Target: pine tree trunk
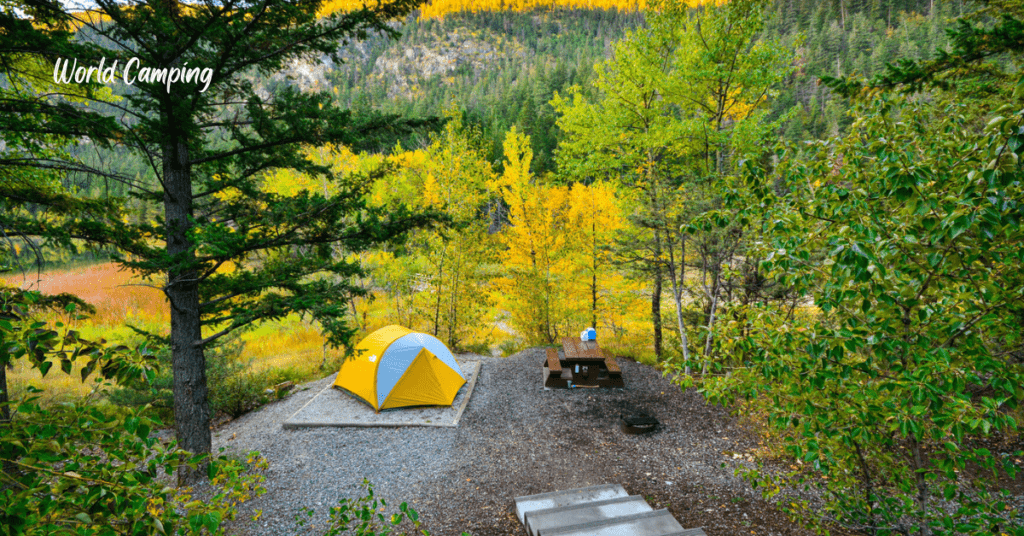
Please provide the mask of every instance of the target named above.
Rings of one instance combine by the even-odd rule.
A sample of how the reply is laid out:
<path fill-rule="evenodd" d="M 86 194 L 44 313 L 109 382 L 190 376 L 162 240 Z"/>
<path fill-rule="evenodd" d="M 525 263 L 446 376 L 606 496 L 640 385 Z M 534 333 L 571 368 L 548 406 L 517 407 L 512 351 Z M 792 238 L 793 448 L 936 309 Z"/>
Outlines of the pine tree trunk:
<path fill-rule="evenodd" d="M 180 258 L 179 266 L 168 271 L 166 293 L 170 303 L 174 411 L 176 435 L 180 447 L 195 454 L 209 454 L 211 450 L 210 416 L 205 357 L 201 345 L 201 323 L 195 254 L 187 237 L 193 215 L 193 196 L 188 151 L 187 146 L 181 141 L 165 144 L 163 166 L 165 191 L 164 196 L 165 217 L 167 228 L 166 246 L 168 255 Z M 185 485 L 200 481 L 205 475 L 205 465 L 195 470 L 182 468 L 178 474 L 179 484 Z"/>

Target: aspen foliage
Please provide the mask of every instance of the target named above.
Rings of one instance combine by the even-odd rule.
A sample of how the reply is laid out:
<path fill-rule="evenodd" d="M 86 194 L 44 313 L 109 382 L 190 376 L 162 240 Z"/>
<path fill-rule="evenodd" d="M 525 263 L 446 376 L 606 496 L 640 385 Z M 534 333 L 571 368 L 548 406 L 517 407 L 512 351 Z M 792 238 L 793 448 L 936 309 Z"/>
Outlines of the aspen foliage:
<path fill-rule="evenodd" d="M 480 210 L 490 196 L 489 186 L 493 181 L 493 172 L 481 148 L 474 145 L 470 132 L 461 124 L 461 115 L 449 111 L 449 120 L 442 132 L 434 137 L 428 152 L 430 165 L 426 167 L 422 195 L 424 205 L 443 211 L 453 223 L 448 229 L 421 230 L 422 244 L 419 251 L 428 269 L 425 280 L 429 285 L 429 301 L 423 311 L 434 334 L 453 347 L 460 347 L 473 337 L 474 330 L 479 327 L 490 308 L 489 296 L 486 290 L 488 279 L 487 268 L 494 253 L 493 237 L 487 233 L 487 223 L 480 215 Z"/>
<path fill-rule="evenodd" d="M 587 325 L 596 327 L 608 311 L 605 303 L 607 290 L 613 278 L 620 285 L 624 280 L 616 275 L 612 260 L 611 248 L 617 235 L 626 224 L 615 187 L 607 182 L 596 182 L 590 185 L 579 183 L 573 184 L 568 193 L 567 231 L 570 239 L 568 261 L 571 271 L 575 276 L 569 287 L 572 302 L 578 304 L 580 310 L 590 312 L 581 320 L 586 320 Z"/>
<path fill-rule="evenodd" d="M 593 10 L 614 10 L 632 12 L 646 9 L 651 6 L 646 0 L 431 0 L 422 5 L 419 11 L 421 18 L 442 19 L 447 15 L 466 12 L 506 11 L 527 12 L 538 10 L 572 9 Z M 367 0 L 327 0 L 319 10 L 322 17 L 338 11 L 351 11 L 363 8 L 367 4 Z M 711 2 L 703 0 L 686 0 L 686 6 L 695 7 Z M 722 4 L 722 0 L 714 0 L 714 4 Z"/>
<path fill-rule="evenodd" d="M 506 249 L 502 253 L 504 275 L 495 282 L 500 307 L 508 313 L 510 324 L 526 344 L 552 344 L 565 332 L 563 309 L 566 305 L 566 285 L 571 266 L 565 250 L 568 237 L 566 233 L 569 198 L 567 187 L 538 185 L 529 170 L 533 154 L 528 137 L 520 133 L 514 127 L 508 133 L 504 142 L 505 170 L 498 182 L 498 189 L 509 210 L 509 226 L 502 231 L 500 239 Z"/>
<path fill-rule="evenodd" d="M 447 217 L 450 224 L 442 228 L 418 230 L 400 249 L 371 253 L 363 257 L 364 265 L 372 275 L 376 304 L 362 303 L 367 322 L 363 329 L 370 330 L 392 323 L 401 323 L 413 329 L 433 334 L 454 349 L 476 348 L 482 344 L 493 323 L 486 315 L 492 310 L 487 288 L 496 243 L 487 230 L 487 222 L 481 216 L 481 210 L 493 196 L 494 172 L 475 141 L 480 138 L 462 123 L 460 114 L 448 110 L 445 128 L 431 137 L 431 144 L 423 150 L 404 151 L 397 147 L 389 163 L 398 170 L 391 180 L 377 182 L 371 195 L 374 203 L 415 206 L 439 211 Z"/>
<path fill-rule="evenodd" d="M 313 176 L 286 169 L 275 169 L 265 176 L 263 190 L 284 196 L 293 196 L 304 190 L 326 196 L 336 194 L 338 186 L 330 181 L 324 176 Z M 339 176 L 343 176 L 359 172 L 368 172 L 371 166 L 380 162 L 380 158 L 372 158 L 366 155 L 359 157 L 348 148 L 344 146 L 326 147 L 307 147 L 304 152 L 308 158 L 316 164 L 329 167 L 333 173 Z"/>

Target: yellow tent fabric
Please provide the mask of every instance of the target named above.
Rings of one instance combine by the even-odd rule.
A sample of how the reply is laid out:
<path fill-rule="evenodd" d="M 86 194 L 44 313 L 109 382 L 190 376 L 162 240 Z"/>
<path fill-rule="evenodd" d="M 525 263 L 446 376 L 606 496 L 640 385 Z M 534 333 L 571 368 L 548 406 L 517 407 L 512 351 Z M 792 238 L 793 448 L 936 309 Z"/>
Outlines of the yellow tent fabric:
<path fill-rule="evenodd" d="M 462 372 L 450 351 L 441 341 L 429 335 L 412 331 L 401 326 L 391 325 L 373 332 L 356 346 L 357 355 L 342 364 L 334 385 L 350 392 L 367 403 L 376 410 L 410 406 L 435 405 L 450 405 L 465 381 Z"/>

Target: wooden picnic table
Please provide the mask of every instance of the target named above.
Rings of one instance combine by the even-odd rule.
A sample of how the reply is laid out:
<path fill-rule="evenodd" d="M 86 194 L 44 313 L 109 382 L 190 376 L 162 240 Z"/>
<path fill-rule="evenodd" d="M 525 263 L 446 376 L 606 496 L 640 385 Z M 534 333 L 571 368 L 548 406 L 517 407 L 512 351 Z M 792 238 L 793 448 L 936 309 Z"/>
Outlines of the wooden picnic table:
<path fill-rule="evenodd" d="M 585 387 L 624 387 L 621 372 L 614 359 L 598 346 L 597 341 L 584 341 L 570 337 L 562 338 L 563 356 L 559 357 L 556 349 L 548 349 L 544 375 L 545 387 L 550 388 Z"/>
<path fill-rule="evenodd" d="M 565 337 L 561 340 L 566 360 L 579 361 L 584 361 L 597 359 L 604 360 L 606 356 L 599 347 L 596 341 L 584 341 L 571 337 Z"/>
<path fill-rule="evenodd" d="M 588 386 L 596 386 L 598 378 L 601 374 L 601 366 L 605 365 L 606 357 L 604 353 L 599 347 L 596 341 L 584 341 L 570 337 L 564 337 L 562 341 L 564 356 L 564 365 L 571 369 L 573 385 Z"/>

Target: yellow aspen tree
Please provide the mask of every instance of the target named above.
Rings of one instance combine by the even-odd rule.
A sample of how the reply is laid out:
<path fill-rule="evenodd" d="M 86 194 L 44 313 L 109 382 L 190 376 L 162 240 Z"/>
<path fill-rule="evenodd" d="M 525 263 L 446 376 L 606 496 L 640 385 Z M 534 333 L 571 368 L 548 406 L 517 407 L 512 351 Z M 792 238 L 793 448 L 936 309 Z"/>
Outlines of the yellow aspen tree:
<path fill-rule="evenodd" d="M 564 187 L 537 185 L 529 168 L 533 156 L 528 136 L 521 134 L 514 127 L 507 135 L 504 143 L 505 169 L 498 182 L 498 189 L 509 209 L 509 226 L 502 231 L 500 239 L 505 248 L 500 258 L 506 275 L 495 282 L 500 295 L 500 303 L 509 314 L 512 326 L 528 344 L 549 344 L 557 340 L 559 334 L 558 323 L 564 322 L 566 309 L 571 307 L 565 298 L 567 281 L 571 268 L 566 259 L 567 236 L 565 231 L 568 211 L 568 189 Z"/>
<path fill-rule="evenodd" d="M 338 185 L 329 180 L 323 175 L 313 175 L 289 169 L 275 169 L 266 173 L 262 181 L 262 191 L 285 196 L 293 196 L 304 190 L 321 194 L 326 196 L 338 193 Z M 334 174 L 343 176 L 355 173 L 368 173 L 379 165 L 382 159 L 378 156 L 356 155 L 346 146 L 324 146 L 320 147 L 306 147 L 303 152 L 315 164 L 328 167 Z"/>
<path fill-rule="evenodd" d="M 479 218 L 479 211 L 491 195 L 488 188 L 494 181 L 493 171 L 481 149 L 474 144 L 473 134 L 465 129 L 457 112 L 452 111 L 443 131 L 433 137 L 428 153 L 428 170 L 422 190 L 423 201 L 426 206 L 444 211 L 451 219 L 453 225 L 444 229 L 423 231 L 423 254 L 431 268 L 432 296 L 429 312 L 434 334 L 454 347 L 459 347 L 469 339 L 489 308 L 489 296 L 485 289 L 488 279 L 483 270 L 493 257 L 494 247 L 493 240 L 487 232 L 487 222 Z"/>
<path fill-rule="evenodd" d="M 607 182 L 596 182 L 588 186 L 581 183 L 574 184 L 569 191 L 568 204 L 568 232 L 572 254 L 567 257 L 574 275 L 573 302 L 579 304 L 579 311 L 588 311 L 590 326 L 597 327 L 601 306 L 599 302 L 601 294 L 608 292 L 610 280 L 614 275 L 611 250 L 616 236 L 626 224 L 618 199 L 615 188 Z"/>
<path fill-rule="evenodd" d="M 479 339 L 478 334 L 488 332 L 478 328 L 488 322 L 483 318 L 490 311 L 490 295 L 486 288 L 490 277 L 485 271 L 493 262 L 496 242 L 487 232 L 487 222 L 480 217 L 481 208 L 493 197 L 494 172 L 476 141 L 483 138 L 464 126 L 457 110 L 446 111 L 448 120 L 443 130 L 431 136 L 431 143 L 425 150 L 407 151 L 395 150 L 390 163 L 399 169 L 391 180 L 378 182 L 371 193 L 372 201 L 381 205 L 403 205 L 430 209 L 447 214 L 449 226 L 415 231 L 406 243 L 387 257 L 365 257 L 364 262 L 371 263 L 378 297 L 384 298 L 374 311 L 384 323 L 399 323 L 435 335 L 451 347 L 463 349 L 488 342 Z"/>

